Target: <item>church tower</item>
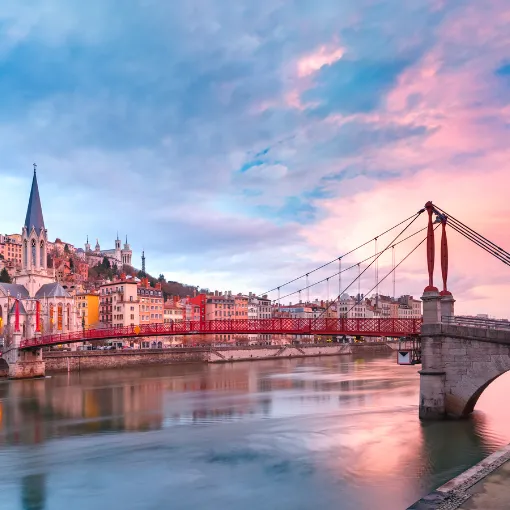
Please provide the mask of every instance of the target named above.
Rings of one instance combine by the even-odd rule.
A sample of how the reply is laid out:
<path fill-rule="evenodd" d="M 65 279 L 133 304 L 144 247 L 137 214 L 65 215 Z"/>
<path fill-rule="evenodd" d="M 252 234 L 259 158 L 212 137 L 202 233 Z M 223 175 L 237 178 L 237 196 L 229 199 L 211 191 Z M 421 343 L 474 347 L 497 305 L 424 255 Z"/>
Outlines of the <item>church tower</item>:
<path fill-rule="evenodd" d="M 34 164 L 34 172 L 29 200 L 25 222 L 22 229 L 21 242 L 22 240 L 22 269 L 15 277 L 15 283 L 20 284 L 25 286 L 31 295 L 34 295 L 41 286 L 54 281 L 54 276 L 51 271 L 47 267 L 47 231 L 45 228 L 40 197 L 38 187 L 36 171 L 36 167 Z"/>
<path fill-rule="evenodd" d="M 91 247 L 90 246 L 88 235 L 87 234 L 87 238 L 85 246 L 85 252 L 87 253 L 91 251 Z"/>
<path fill-rule="evenodd" d="M 128 241 L 127 234 L 126 236 L 126 240 L 123 248 L 121 253 L 122 257 L 122 264 L 131 265 L 132 265 L 132 252 L 129 244 Z"/>
<path fill-rule="evenodd" d="M 121 241 L 119 238 L 118 232 L 117 231 L 117 236 L 115 242 L 115 259 L 120 263 L 122 263 L 121 254 Z"/>

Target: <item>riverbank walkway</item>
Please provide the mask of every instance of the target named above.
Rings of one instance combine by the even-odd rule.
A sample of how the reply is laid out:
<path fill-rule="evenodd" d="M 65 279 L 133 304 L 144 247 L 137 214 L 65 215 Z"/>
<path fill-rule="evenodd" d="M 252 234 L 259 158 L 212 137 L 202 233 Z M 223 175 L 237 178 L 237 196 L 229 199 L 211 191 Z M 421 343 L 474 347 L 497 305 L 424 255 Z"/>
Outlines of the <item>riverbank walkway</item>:
<path fill-rule="evenodd" d="M 510 445 L 508 445 L 434 491 L 407 509 L 409 510 L 508 510 L 510 506 Z"/>

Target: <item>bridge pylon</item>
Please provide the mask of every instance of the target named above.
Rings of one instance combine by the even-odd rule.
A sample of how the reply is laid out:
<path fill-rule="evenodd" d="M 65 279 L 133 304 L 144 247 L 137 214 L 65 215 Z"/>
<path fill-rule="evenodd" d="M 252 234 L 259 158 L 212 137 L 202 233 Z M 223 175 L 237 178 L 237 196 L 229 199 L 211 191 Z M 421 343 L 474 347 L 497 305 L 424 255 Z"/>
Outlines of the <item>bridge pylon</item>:
<path fill-rule="evenodd" d="M 431 326 L 441 326 L 444 317 L 454 316 L 454 299 L 447 287 L 448 271 L 448 247 L 446 230 L 447 218 L 444 214 L 438 213 L 431 202 L 426 202 L 425 207 L 428 213 L 427 254 L 428 284 L 424 291 L 422 298 L 423 304 L 423 320 L 421 336 L 421 352 L 422 368 L 419 372 L 420 376 L 420 388 L 419 417 L 423 420 L 438 420 L 446 418 L 447 410 L 446 380 L 447 376 L 443 358 L 444 346 L 441 338 L 436 336 L 430 337 L 427 333 Z M 434 223 L 440 223 L 442 228 L 441 239 L 441 268 L 443 287 L 441 293 L 434 285 L 435 244 L 434 233 Z M 432 219 L 433 214 L 436 214 L 436 221 Z"/>

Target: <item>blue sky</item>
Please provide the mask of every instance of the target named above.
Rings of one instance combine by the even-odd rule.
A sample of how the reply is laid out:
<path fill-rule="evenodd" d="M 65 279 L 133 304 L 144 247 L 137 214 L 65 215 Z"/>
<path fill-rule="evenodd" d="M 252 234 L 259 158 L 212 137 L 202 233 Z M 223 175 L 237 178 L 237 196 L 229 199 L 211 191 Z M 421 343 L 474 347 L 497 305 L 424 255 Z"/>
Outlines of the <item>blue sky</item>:
<path fill-rule="evenodd" d="M 382 214 L 365 209 L 366 200 L 374 206 L 388 189 L 424 186 L 413 181 L 433 170 L 455 178 L 459 169 L 451 162 L 463 160 L 463 171 L 476 173 L 489 152 L 504 151 L 503 136 L 507 127 L 505 109 L 509 99 L 507 28 L 504 1 L 495 2 L 485 11 L 474 1 L 315 1 L 129 0 L 120 4 L 111 0 L 3 1 L 0 16 L 0 178 L 4 193 L 0 205 L 0 231 L 19 231 L 27 204 L 32 164 L 36 161 L 48 234 L 82 246 L 87 235 L 109 248 L 117 232 L 128 235 L 137 261 L 143 247 L 151 272 L 191 284 L 238 291 L 262 291 L 339 254 L 420 208 L 430 195 L 403 204 L 401 190 L 392 197 L 395 205 Z M 468 115 L 472 126 L 490 132 L 491 143 L 464 143 L 450 136 L 453 124 Z M 417 262 L 415 272 L 407 275 L 409 292 L 419 293 L 422 287 Z"/>

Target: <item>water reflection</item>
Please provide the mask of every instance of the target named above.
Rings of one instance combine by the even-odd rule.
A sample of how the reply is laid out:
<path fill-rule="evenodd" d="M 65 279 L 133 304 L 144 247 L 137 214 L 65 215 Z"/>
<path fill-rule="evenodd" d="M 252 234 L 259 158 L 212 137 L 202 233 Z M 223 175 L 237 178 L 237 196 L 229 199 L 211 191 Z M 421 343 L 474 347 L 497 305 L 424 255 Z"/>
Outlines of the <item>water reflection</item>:
<path fill-rule="evenodd" d="M 33 474 L 22 477 L 22 506 L 23 510 L 44 510 L 46 505 L 46 497 L 45 474 Z"/>
<path fill-rule="evenodd" d="M 45 508 L 45 498 L 51 498 L 53 509 L 68 509 L 68 498 L 73 497 L 73 508 L 160 508 L 172 493 L 172 508 L 193 508 L 198 505 L 227 508 L 259 508 L 261 498 L 268 502 L 266 508 L 369 508 L 388 509 L 403 508 L 509 440 L 508 413 L 500 404 L 510 380 L 502 377 L 480 399 L 473 421 L 421 424 L 417 418 L 418 378 L 415 367 L 396 367 L 393 357 L 357 359 L 328 357 L 302 360 L 281 360 L 208 366 L 197 364 L 110 371 L 63 374 L 42 380 L 0 383 L 0 466 L 5 474 L 0 480 L 0 492 L 15 509 L 21 493 L 22 508 Z"/>

